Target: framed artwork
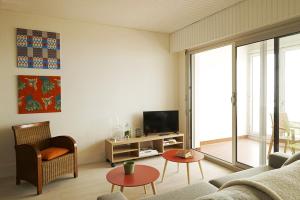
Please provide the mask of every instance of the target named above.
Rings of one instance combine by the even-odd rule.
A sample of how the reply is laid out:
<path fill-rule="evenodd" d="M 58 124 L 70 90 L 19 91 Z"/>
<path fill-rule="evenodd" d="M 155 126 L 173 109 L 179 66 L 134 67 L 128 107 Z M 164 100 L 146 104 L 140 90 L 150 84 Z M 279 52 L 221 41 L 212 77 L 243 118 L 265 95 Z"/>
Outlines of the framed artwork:
<path fill-rule="evenodd" d="M 61 65 L 60 60 L 60 34 L 58 33 L 35 30 L 17 28 L 16 31 L 17 58 L 17 67 L 22 68 L 48 69 L 60 69 Z"/>
<path fill-rule="evenodd" d="M 39 76 L 17 75 L 18 83 L 18 110 L 19 114 L 40 113 L 61 112 L 61 80 L 60 76 Z"/>

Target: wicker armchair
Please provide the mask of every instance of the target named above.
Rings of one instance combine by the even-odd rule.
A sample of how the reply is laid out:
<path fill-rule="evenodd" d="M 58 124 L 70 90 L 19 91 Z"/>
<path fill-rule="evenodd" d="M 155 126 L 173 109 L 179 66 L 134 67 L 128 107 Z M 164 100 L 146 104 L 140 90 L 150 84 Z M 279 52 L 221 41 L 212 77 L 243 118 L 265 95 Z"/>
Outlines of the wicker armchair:
<path fill-rule="evenodd" d="M 43 186 L 58 177 L 68 173 L 73 173 L 75 179 L 78 175 L 77 158 L 77 144 L 71 137 L 67 136 L 63 136 L 51 137 L 49 121 L 45 121 L 47 122 L 42 122 L 30 124 L 14 126 L 12 127 L 14 134 L 15 141 L 16 161 L 16 184 L 19 185 L 21 180 L 25 180 L 31 183 L 37 187 L 37 194 L 41 194 Z M 69 149 L 68 153 L 48 161 L 42 160 L 40 149 L 41 150 L 45 149 L 49 147 L 61 147 Z"/>

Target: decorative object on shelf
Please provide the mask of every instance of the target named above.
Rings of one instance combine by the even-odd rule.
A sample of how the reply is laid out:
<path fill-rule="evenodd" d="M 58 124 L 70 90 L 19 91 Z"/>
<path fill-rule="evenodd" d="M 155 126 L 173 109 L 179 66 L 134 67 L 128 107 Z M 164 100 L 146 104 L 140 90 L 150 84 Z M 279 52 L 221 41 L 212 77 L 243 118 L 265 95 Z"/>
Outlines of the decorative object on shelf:
<path fill-rule="evenodd" d="M 142 150 L 142 148 L 139 152 L 139 157 L 147 157 L 157 155 L 160 153 L 155 149 L 150 149 Z"/>
<path fill-rule="evenodd" d="M 186 158 L 192 158 L 193 156 L 190 150 L 178 150 L 176 154 L 177 157 Z"/>
<path fill-rule="evenodd" d="M 167 139 L 163 141 L 163 144 L 166 145 L 176 144 L 177 142 L 175 138 L 169 138 L 171 139 Z"/>
<path fill-rule="evenodd" d="M 16 30 L 17 61 L 17 67 L 22 68 L 50 69 L 61 69 L 60 56 L 60 35 L 59 33 L 34 30 L 18 28 Z"/>
<path fill-rule="evenodd" d="M 122 128 L 118 127 L 114 127 L 113 130 L 112 137 L 111 139 L 116 142 L 116 141 L 120 141 L 124 139 L 124 134 Z"/>
<path fill-rule="evenodd" d="M 124 134 L 123 127 L 120 122 L 119 118 L 116 116 L 115 115 L 114 119 L 111 119 L 112 133 L 112 137 L 111 139 L 116 142 L 117 141 L 123 140 L 124 138 Z"/>
<path fill-rule="evenodd" d="M 135 166 L 134 161 L 126 161 L 126 163 L 125 161 L 123 165 L 124 169 L 125 175 L 129 175 L 134 173 L 134 168 Z"/>
<path fill-rule="evenodd" d="M 140 128 L 136 128 L 135 131 L 135 137 L 142 137 L 143 133 L 142 135 L 142 129 Z"/>
<path fill-rule="evenodd" d="M 124 128 L 124 135 L 125 139 L 129 139 L 131 136 L 131 130 L 128 123 L 125 123 Z"/>
<path fill-rule="evenodd" d="M 39 76 L 17 75 L 18 83 L 18 113 L 21 114 L 38 113 L 61 112 L 61 80 L 60 76 Z"/>

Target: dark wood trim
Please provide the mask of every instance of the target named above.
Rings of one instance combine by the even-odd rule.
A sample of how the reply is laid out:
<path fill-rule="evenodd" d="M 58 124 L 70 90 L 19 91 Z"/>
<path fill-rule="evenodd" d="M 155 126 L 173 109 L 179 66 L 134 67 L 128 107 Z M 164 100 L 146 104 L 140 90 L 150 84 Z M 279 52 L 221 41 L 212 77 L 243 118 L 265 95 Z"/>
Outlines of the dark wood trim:
<path fill-rule="evenodd" d="M 77 156 L 77 144 L 75 141 L 74 146 L 74 178 L 77 178 L 78 176 L 78 171 Z"/>
<path fill-rule="evenodd" d="M 279 38 L 277 37 L 275 38 L 274 39 L 274 152 L 278 152 L 279 150 L 279 91 L 279 81 L 280 83 L 279 76 Z"/>
<path fill-rule="evenodd" d="M 39 127 L 42 126 L 49 126 L 50 122 L 49 121 L 45 121 L 43 122 L 39 122 L 26 124 L 20 125 L 16 125 L 12 127 L 14 131 L 15 130 L 23 128 Z"/>
<path fill-rule="evenodd" d="M 70 150 L 70 152 L 75 153 L 76 146 L 76 142 L 72 137 L 64 135 L 60 136 L 53 137 L 49 139 L 50 141 L 51 146 L 66 148 Z"/>
<path fill-rule="evenodd" d="M 37 178 L 36 176 L 37 180 L 37 193 L 38 195 L 42 193 L 43 184 L 43 180 L 42 165 L 42 158 L 40 152 L 37 157 Z"/>

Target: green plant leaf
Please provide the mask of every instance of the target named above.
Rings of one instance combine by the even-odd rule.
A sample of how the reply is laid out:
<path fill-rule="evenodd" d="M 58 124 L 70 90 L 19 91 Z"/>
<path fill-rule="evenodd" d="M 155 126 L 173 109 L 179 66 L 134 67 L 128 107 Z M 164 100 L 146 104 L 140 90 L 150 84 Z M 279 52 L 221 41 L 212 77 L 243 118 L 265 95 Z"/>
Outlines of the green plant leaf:
<path fill-rule="evenodd" d="M 42 93 L 45 94 L 52 90 L 52 88 L 53 90 L 55 86 L 54 83 L 53 83 L 46 77 L 42 77 L 40 78 L 42 82 Z"/>

